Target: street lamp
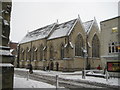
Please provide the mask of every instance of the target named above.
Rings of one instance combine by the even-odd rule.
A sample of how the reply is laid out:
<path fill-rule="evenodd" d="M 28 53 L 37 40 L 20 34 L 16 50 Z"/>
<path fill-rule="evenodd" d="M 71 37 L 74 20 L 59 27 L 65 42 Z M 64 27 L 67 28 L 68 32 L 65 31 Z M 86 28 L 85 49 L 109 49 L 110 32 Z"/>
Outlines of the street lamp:
<path fill-rule="evenodd" d="M 86 62 L 87 54 L 87 50 L 82 48 L 83 53 L 84 57 L 84 65 L 83 63 L 84 67 L 84 70 L 82 72 L 82 78 L 85 79 L 86 74 L 85 69 L 86 71 Z"/>

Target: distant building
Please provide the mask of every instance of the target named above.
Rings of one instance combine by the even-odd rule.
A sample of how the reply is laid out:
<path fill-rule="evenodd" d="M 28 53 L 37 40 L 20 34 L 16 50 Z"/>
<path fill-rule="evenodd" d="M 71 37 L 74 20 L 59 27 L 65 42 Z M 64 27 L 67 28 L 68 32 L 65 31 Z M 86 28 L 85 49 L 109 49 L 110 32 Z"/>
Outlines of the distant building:
<path fill-rule="evenodd" d="M 54 70 L 69 71 L 82 70 L 84 66 L 84 60 L 86 63 L 86 68 L 95 68 L 99 65 L 101 65 L 100 54 L 100 31 L 97 24 L 96 19 L 89 21 L 83 23 L 79 17 L 76 19 L 74 19 L 60 24 L 56 23 L 40 28 L 31 32 L 28 32 L 26 36 L 23 38 L 19 44 L 19 61 L 20 67 L 25 67 L 30 63 L 33 65 L 34 69 L 44 69 L 45 67 L 49 67 L 49 69 Z M 86 60 L 84 57 L 83 49 L 86 49 L 88 54 Z"/>
<path fill-rule="evenodd" d="M 11 40 L 8 44 L 9 48 L 10 46 L 10 51 L 12 54 L 13 55 L 16 57 L 17 57 L 17 47 L 18 43 L 14 42 L 11 42 Z"/>
<path fill-rule="evenodd" d="M 103 66 L 105 67 L 107 66 L 107 62 L 120 62 L 119 60 L 120 60 L 119 54 L 120 56 L 120 36 L 119 38 L 120 34 L 120 30 L 117 28 L 119 28 L 118 25 L 119 25 L 118 23 L 120 20 L 120 16 L 116 17 L 100 22 L 101 30 L 101 58 Z M 115 75 L 115 72 L 114 73 Z"/>
<path fill-rule="evenodd" d="M 13 56 L 15 57 L 14 65 L 16 68 L 18 63 L 17 60 L 18 56 L 17 58 L 18 54 L 18 50 L 17 46 L 18 48 L 18 43 L 10 41 L 8 44 L 8 47 L 10 47 L 10 51 Z"/>

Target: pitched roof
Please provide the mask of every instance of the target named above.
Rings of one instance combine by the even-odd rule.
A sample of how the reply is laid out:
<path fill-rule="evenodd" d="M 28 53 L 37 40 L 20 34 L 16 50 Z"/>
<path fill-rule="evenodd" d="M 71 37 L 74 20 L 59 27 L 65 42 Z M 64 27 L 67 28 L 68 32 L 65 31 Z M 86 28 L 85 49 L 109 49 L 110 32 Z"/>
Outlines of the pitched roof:
<path fill-rule="evenodd" d="M 54 29 L 54 31 L 50 36 L 48 39 L 48 40 L 61 37 L 66 36 L 67 36 L 70 31 L 74 25 L 77 19 L 75 19 L 61 24 L 56 25 Z"/>
<path fill-rule="evenodd" d="M 91 27 L 93 22 L 95 21 L 93 20 L 89 20 L 91 21 L 83 22 L 84 29 L 85 27 L 85 32 L 89 33 Z"/>
<path fill-rule="evenodd" d="M 30 32 L 28 33 L 27 34 L 20 42 L 20 44 L 28 42 L 35 40 L 46 38 L 48 39 L 46 40 L 49 40 L 62 37 L 67 36 L 69 35 L 72 30 L 72 29 L 76 23 L 78 19 L 72 19 L 74 20 L 70 20 L 70 21 L 59 24 L 53 23 L 55 24 L 48 25 L 44 27 L 38 29 Z M 90 21 L 84 22 L 82 23 L 84 27 L 86 33 L 87 32 L 88 33 L 89 32 L 91 27 L 93 24 L 94 20 L 92 20 Z"/>
<path fill-rule="evenodd" d="M 53 26 L 54 28 L 55 22 L 54 24 L 48 25 L 44 27 L 38 29 L 27 33 L 27 34 L 20 42 L 20 44 L 23 43 L 29 42 L 35 40 L 46 38 L 52 30 Z"/>

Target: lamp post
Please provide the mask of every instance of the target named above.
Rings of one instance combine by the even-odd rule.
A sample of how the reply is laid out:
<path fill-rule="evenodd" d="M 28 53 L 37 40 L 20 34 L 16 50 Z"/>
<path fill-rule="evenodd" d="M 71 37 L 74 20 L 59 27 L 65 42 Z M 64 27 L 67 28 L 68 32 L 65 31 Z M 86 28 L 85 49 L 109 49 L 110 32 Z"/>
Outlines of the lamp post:
<path fill-rule="evenodd" d="M 86 74 L 85 69 L 86 71 L 86 62 L 87 54 L 87 50 L 82 48 L 83 53 L 84 57 L 84 63 L 83 61 L 84 65 L 83 63 L 84 67 L 84 70 L 82 72 L 82 78 L 85 79 Z"/>

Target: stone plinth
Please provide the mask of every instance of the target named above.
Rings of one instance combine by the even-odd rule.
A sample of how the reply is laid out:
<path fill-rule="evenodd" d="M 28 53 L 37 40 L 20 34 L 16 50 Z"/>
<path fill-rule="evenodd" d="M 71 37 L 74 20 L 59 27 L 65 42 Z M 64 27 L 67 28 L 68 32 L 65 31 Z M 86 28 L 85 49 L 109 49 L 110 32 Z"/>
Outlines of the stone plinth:
<path fill-rule="evenodd" d="M 13 84 L 14 70 L 14 66 L 12 65 L 14 61 L 14 57 L 13 56 L 10 52 L 10 48 L 9 47 L 1 46 L 0 47 L 0 60 L 1 58 L 0 63 L 0 82 L 1 80 L 0 84 L 0 86 L 1 84 L 0 89 L 12 89 L 13 88 Z"/>
<path fill-rule="evenodd" d="M 0 72 L 0 78 L 1 80 L 0 81 L 3 81 L 1 83 L 1 87 L 0 88 L 5 89 L 12 89 L 13 87 L 13 79 L 14 75 L 13 71 L 14 73 L 14 68 L 12 64 L 6 63 L 0 63 L 0 70 L 3 72 Z"/>

